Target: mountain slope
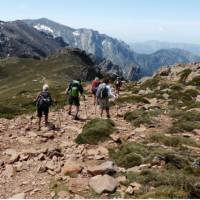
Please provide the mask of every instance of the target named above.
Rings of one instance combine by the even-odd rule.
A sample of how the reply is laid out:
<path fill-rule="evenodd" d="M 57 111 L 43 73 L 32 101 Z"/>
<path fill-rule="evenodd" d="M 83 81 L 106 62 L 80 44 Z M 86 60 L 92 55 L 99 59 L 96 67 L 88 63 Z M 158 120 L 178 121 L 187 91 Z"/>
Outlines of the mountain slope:
<path fill-rule="evenodd" d="M 67 26 L 62 25 L 47 19 L 44 18 L 36 20 L 24 20 L 24 22 L 38 30 L 46 32 L 51 34 L 55 37 L 62 37 L 66 43 L 68 43 L 71 47 L 75 47 L 84 50 L 88 53 L 92 54 L 99 58 L 105 58 L 111 61 L 115 64 L 123 68 L 123 70 L 127 75 L 127 72 L 131 71 L 132 67 L 139 66 L 136 62 L 134 57 L 136 56 L 134 52 L 130 49 L 128 45 L 122 41 L 112 38 L 104 34 L 101 34 L 97 31 L 89 29 L 73 29 Z"/>
<path fill-rule="evenodd" d="M 88 53 L 95 55 L 96 57 L 103 58 L 110 60 L 113 64 L 118 65 L 123 71 L 125 77 L 130 80 L 138 79 L 143 76 L 152 75 L 155 70 L 163 65 L 174 64 L 179 62 L 183 63 L 188 62 L 198 61 L 200 59 L 196 56 L 192 56 L 191 54 L 181 50 L 164 50 L 154 53 L 150 55 L 139 54 L 134 51 L 125 43 L 116 39 L 110 37 L 106 35 L 90 29 L 74 29 L 67 26 L 62 25 L 52 21 L 45 18 L 35 20 L 24 20 L 24 22 L 38 30 L 43 31 L 56 37 L 62 37 L 67 44 L 72 47 L 76 47 L 86 51 Z"/>
<path fill-rule="evenodd" d="M 12 58 L 0 60 L 0 83 L 1 81 L 0 89 L 0 93 L 1 99 L 6 97 L 10 97 L 15 95 L 24 90 L 29 91 L 34 91 L 40 89 L 45 77 L 49 83 L 51 87 L 55 88 L 56 86 L 61 87 L 66 87 L 67 81 L 72 80 L 70 79 L 80 78 L 84 81 L 93 79 L 98 73 L 96 68 L 90 58 L 83 52 L 79 50 L 71 49 L 63 49 L 62 51 L 56 54 L 44 59 L 40 60 L 19 58 Z"/>
<path fill-rule="evenodd" d="M 164 50 L 160 50 L 152 54 L 148 55 L 141 55 L 141 54 L 137 57 L 137 61 L 141 67 L 143 74 L 150 76 L 158 69 L 162 66 L 173 65 L 171 64 L 180 63 L 188 63 L 196 61 L 200 61 L 200 57 L 197 56 L 187 51 L 180 49 L 162 49 Z"/>
<path fill-rule="evenodd" d="M 15 56 L 20 57 L 25 57 L 23 58 L 31 57 L 36 58 L 45 57 L 52 54 L 56 53 L 58 49 L 59 49 L 67 45 L 61 38 L 55 38 L 55 39 L 50 35 L 45 34 L 40 32 L 21 21 L 14 21 L 12 22 L 0 22 L 0 58 L 11 57 Z"/>
<path fill-rule="evenodd" d="M 138 53 L 145 54 L 151 54 L 162 49 L 170 49 L 175 48 L 182 49 L 188 51 L 192 53 L 200 56 L 200 45 L 195 44 L 183 43 L 174 43 L 170 42 L 154 41 L 148 41 L 144 42 L 139 42 L 133 43 L 130 45 L 132 50 L 133 50 Z"/>

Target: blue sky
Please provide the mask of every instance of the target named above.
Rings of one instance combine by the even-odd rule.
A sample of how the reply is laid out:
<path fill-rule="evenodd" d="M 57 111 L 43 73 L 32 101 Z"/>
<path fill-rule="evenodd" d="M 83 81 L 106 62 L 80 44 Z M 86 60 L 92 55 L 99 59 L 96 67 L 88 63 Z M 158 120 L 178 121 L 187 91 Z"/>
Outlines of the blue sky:
<path fill-rule="evenodd" d="M 5 21 L 19 19 L 38 18 L 45 17 L 56 21 L 75 28 L 91 28 L 107 34 L 113 37 L 129 42 L 152 40 L 157 40 L 179 42 L 196 43 L 200 44 L 200 0 L 0 0 L 0 6 L 1 10 L 0 15 L 0 19 Z"/>

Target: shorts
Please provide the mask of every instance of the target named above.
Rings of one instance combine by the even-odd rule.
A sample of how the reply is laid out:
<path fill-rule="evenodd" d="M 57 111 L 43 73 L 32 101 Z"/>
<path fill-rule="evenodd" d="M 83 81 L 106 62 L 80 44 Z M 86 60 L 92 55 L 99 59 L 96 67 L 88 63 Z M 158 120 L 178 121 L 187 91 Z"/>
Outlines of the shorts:
<path fill-rule="evenodd" d="M 37 116 L 41 118 L 43 115 L 44 114 L 46 116 L 48 116 L 49 110 L 49 108 L 47 107 L 45 108 L 37 108 Z"/>
<path fill-rule="evenodd" d="M 98 99 L 98 103 L 99 103 L 101 109 L 108 110 L 109 108 L 110 107 L 108 98 L 104 99 Z"/>
<path fill-rule="evenodd" d="M 93 88 L 92 90 L 92 94 L 96 96 L 97 88 Z"/>
<path fill-rule="evenodd" d="M 69 101 L 69 105 L 71 105 L 80 106 L 80 102 L 79 97 L 77 97 L 69 96 L 68 103 Z"/>

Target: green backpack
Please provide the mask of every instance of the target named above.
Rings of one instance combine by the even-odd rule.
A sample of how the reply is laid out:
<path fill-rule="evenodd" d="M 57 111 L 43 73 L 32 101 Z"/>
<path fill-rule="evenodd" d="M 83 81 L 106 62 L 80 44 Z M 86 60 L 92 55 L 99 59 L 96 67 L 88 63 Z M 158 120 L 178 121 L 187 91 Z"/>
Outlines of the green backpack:
<path fill-rule="evenodd" d="M 70 93 L 72 97 L 78 97 L 79 95 L 79 84 L 81 84 L 77 81 L 73 81 L 71 88 L 71 89 Z"/>

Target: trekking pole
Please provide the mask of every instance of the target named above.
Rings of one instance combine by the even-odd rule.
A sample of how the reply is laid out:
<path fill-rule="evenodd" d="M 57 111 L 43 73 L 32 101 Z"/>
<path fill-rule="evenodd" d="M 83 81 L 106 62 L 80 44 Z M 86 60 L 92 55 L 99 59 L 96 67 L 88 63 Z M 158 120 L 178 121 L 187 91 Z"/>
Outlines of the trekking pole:
<path fill-rule="evenodd" d="M 97 106 L 97 99 L 96 97 L 95 106 L 95 114 L 96 116 Z"/>
<path fill-rule="evenodd" d="M 85 100 L 85 97 L 84 100 L 84 104 L 85 110 L 86 118 L 88 118 L 87 112 L 87 108 Z"/>
<path fill-rule="evenodd" d="M 58 116 L 59 127 L 61 130 L 61 124 L 60 113 L 59 108 L 57 102 L 54 104 L 56 104 L 56 108 Z"/>

